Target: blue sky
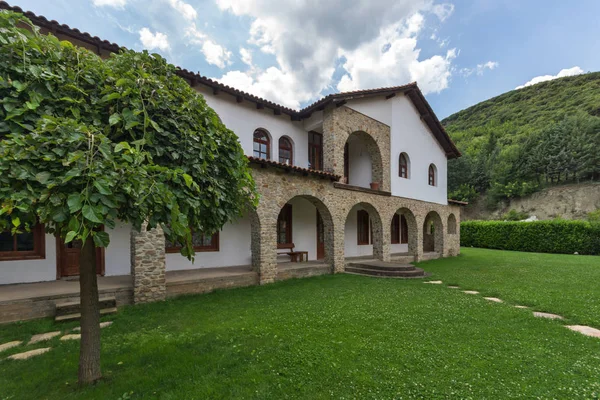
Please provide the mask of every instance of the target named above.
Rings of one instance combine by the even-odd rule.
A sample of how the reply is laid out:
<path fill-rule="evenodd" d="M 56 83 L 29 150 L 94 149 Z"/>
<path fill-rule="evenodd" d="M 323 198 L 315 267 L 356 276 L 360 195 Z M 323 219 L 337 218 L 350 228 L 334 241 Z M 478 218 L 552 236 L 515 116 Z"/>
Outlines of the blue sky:
<path fill-rule="evenodd" d="M 292 108 L 304 107 L 326 94 L 334 92 L 405 84 L 416 80 L 439 117 L 443 118 L 466 107 L 530 82 L 563 75 L 600 70 L 600 0 L 559 1 L 555 0 L 465 0 L 443 1 L 421 0 L 73 0 L 17 0 L 9 3 L 121 45 L 139 50 L 145 48 L 163 55 L 172 63 Z"/>

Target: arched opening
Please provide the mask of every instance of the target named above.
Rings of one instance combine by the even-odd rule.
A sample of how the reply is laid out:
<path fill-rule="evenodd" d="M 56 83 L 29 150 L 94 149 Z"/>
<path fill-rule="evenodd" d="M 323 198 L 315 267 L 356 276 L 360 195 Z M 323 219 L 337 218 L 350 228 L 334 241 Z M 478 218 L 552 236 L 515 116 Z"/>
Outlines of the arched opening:
<path fill-rule="evenodd" d="M 430 164 L 429 166 L 428 173 L 428 184 L 431 186 L 437 186 L 437 169 L 435 165 L 434 164 Z"/>
<path fill-rule="evenodd" d="M 345 237 L 344 244 L 344 253 L 346 258 L 361 257 L 371 257 L 379 259 L 383 259 L 383 235 L 382 222 L 380 216 L 375 207 L 368 203 L 357 203 L 350 211 L 346 219 L 344 233 Z"/>
<path fill-rule="evenodd" d="M 278 154 L 279 156 L 279 162 L 283 164 L 290 165 L 294 165 L 294 154 L 293 143 L 290 138 L 286 136 L 282 136 L 279 140 Z"/>
<path fill-rule="evenodd" d="M 383 178 L 382 157 L 378 146 L 374 139 L 368 134 L 360 130 L 349 135 L 344 148 L 344 174 L 346 183 L 350 185 L 375 189 L 379 189 L 383 182 Z"/>
<path fill-rule="evenodd" d="M 392 257 L 396 257 L 408 255 L 412 255 L 413 256 L 417 254 L 417 225 L 415 216 L 408 208 L 400 208 L 393 214 L 390 228 L 391 230 L 391 246 L 390 251 Z"/>
<path fill-rule="evenodd" d="M 426 216 L 423 227 L 423 253 L 434 253 L 443 254 L 443 240 L 444 234 L 442 220 L 438 213 L 434 211 L 430 211 Z"/>
<path fill-rule="evenodd" d="M 306 261 L 333 265 L 333 219 L 328 209 L 320 199 L 309 195 L 298 195 L 288 201 L 280 208 L 276 223 L 277 251 L 277 258 L 278 270 L 282 267 L 293 267 L 297 262 Z"/>
<path fill-rule="evenodd" d="M 407 154 L 403 152 L 403 153 L 400 154 L 399 159 L 399 177 L 407 179 L 411 178 L 410 177 L 410 160 Z"/>
<path fill-rule="evenodd" d="M 447 229 L 447 233 L 450 234 L 456 234 L 457 230 L 457 223 L 456 218 L 454 214 L 450 214 L 448 218 Z"/>
<path fill-rule="evenodd" d="M 253 138 L 253 156 L 257 158 L 265 159 L 269 160 L 271 152 L 271 139 L 270 134 L 264 128 L 259 128 L 254 131 Z"/>

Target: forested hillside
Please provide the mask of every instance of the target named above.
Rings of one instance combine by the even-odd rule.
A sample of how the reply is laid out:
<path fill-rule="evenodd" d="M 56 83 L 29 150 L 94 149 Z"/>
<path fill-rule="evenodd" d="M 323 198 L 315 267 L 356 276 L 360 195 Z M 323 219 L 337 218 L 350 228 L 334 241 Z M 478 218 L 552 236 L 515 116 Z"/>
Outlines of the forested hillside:
<path fill-rule="evenodd" d="M 518 90 L 511 91 L 454 114 L 441 122 L 464 156 L 449 162 L 449 197 L 461 200 L 472 201 L 481 193 L 486 192 L 490 207 L 494 207 L 499 200 L 528 195 L 545 186 L 571 181 L 600 180 L 600 71 L 541 83 Z"/>

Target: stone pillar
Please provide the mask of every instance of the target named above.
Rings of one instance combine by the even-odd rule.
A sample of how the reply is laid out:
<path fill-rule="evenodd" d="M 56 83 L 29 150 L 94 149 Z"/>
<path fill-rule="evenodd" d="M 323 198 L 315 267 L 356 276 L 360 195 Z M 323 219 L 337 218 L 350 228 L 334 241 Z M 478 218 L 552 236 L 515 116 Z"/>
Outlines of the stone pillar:
<path fill-rule="evenodd" d="M 331 254 L 331 259 L 327 261 L 333 265 L 333 273 L 341 273 L 345 271 L 345 221 L 341 221 L 337 220 L 331 235 L 326 235 L 325 237 L 326 243 L 325 243 L 327 255 Z M 327 243 L 331 240 L 331 244 Z"/>
<path fill-rule="evenodd" d="M 163 232 L 160 227 L 147 231 L 144 223 L 141 232 L 131 229 L 131 272 L 133 283 L 133 297 L 134 303 L 144 303 L 156 301 L 165 300 L 166 296 L 166 283 L 165 274 L 166 270 L 165 249 L 165 240 Z"/>
<path fill-rule="evenodd" d="M 277 213 L 274 217 L 272 212 L 268 212 L 268 208 L 260 207 L 257 211 L 257 217 L 260 223 L 252 224 L 251 242 L 252 254 L 252 259 L 253 269 L 258 272 L 260 285 L 271 283 L 275 281 L 277 273 L 277 246 L 276 231 Z"/>
<path fill-rule="evenodd" d="M 414 254 L 415 262 L 419 262 L 423 260 L 423 233 L 425 218 L 417 215 L 415 218 L 416 223 L 415 224 L 414 229 L 411 229 L 411 224 L 409 224 L 409 249 L 414 247 Z"/>

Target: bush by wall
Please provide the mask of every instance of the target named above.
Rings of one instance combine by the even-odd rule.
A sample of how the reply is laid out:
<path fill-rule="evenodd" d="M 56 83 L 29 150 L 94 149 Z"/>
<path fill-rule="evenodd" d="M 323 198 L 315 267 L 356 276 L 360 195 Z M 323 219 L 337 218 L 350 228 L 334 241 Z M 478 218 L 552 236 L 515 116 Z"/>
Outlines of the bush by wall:
<path fill-rule="evenodd" d="M 461 246 L 475 247 L 506 250 L 534 252 L 572 254 L 576 252 L 580 254 L 600 255 L 600 223 L 591 223 L 587 221 L 555 220 L 551 221 L 520 222 L 502 221 L 466 221 L 461 223 Z"/>

